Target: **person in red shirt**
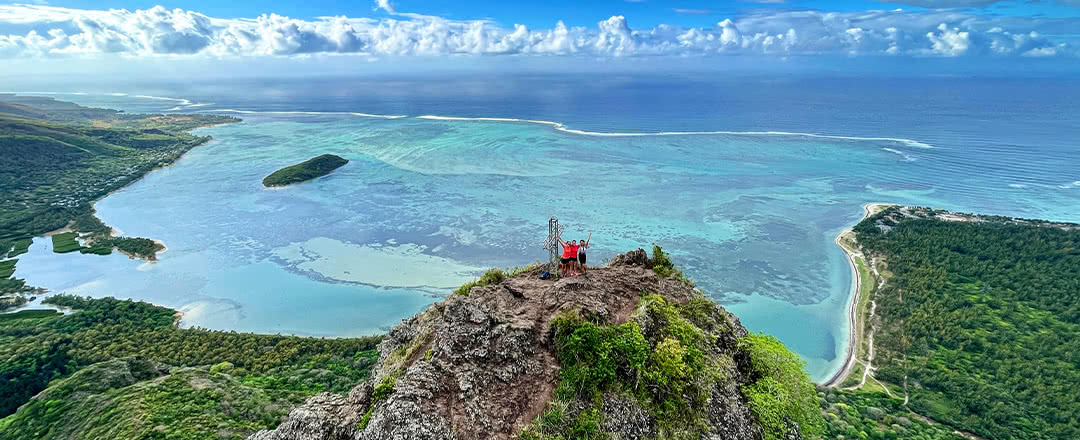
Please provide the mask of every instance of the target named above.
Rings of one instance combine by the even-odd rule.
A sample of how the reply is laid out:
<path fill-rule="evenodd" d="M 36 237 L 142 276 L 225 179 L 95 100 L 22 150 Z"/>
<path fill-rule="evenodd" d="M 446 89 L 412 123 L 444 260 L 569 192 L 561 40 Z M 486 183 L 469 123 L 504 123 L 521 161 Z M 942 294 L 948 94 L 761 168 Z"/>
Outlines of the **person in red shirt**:
<path fill-rule="evenodd" d="M 575 275 L 574 266 L 576 263 L 579 245 L 578 246 L 576 239 L 568 243 L 559 238 L 559 242 L 563 247 L 563 253 L 561 261 L 560 273 L 569 276 Z"/>

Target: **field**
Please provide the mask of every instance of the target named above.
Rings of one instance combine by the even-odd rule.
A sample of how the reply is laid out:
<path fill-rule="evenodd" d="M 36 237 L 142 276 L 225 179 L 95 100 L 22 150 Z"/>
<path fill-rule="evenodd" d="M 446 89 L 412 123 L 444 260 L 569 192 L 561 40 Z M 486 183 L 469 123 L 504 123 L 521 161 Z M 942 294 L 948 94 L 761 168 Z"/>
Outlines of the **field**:
<path fill-rule="evenodd" d="M 75 232 L 66 232 L 58 234 L 52 236 L 53 251 L 57 253 L 67 253 L 80 250 L 82 247 L 77 240 L 79 234 Z"/>

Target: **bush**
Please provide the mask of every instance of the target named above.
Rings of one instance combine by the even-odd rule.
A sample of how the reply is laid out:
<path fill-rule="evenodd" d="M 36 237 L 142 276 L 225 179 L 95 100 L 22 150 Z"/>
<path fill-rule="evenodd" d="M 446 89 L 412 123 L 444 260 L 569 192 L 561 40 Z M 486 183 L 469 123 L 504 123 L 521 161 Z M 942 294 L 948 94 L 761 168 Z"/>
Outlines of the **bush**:
<path fill-rule="evenodd" d="M 763 427 L 765 440 L 778 440 L 788 438 L 789 434 L 797 432 L 804 438 L 816 438 L 824 432 L 824 421 L 820 413 L 817 392 L 804 371 L 804 361 L 790 351 L 776 338 L 768 335 L 752 334 L 739 341 L 740 349 L 747 351 L 750 359 L 752 373 L 756 377 L 753 383 L 743 387 L 743 393 L 748 399 L 753 413 Z"/>
<path fill-rule="evenodd" d="M 210 369 L 210 373 L 213 374 L 229 373 L 234 369 L 234 365 L 230 362 L 226 361 L 213 365 Z"/>
<path fill-rule="evenodd" d="M 650 262 L 653 270 L 661 279 L 670 278 L 676 279 L 690 287 L 694 287 L 695 283 L 684 275 L 674 264 L 660 246 L 653 244 L 653 256 Z"/>
<path fill-rule="evenodd" d="M 454 294 L 467 296 L 473 287 L 485 286 L 500 283 L 508 277 L 501 269 L 491 268 L 478 279 L 464 284 L 453 292 Z"/>

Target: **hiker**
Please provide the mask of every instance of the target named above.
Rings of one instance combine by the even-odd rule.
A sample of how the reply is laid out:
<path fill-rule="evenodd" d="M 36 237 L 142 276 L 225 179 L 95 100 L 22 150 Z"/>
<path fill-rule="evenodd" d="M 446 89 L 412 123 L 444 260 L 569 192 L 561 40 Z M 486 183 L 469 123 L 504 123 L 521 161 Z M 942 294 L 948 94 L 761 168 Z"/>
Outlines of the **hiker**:
<path fill-rule="evenodd" d="M 583 274 L 587 274 L 586 255 L 586 251 L 589 247 L 589 243 L 591 239 L 591 231 L 587 238 L 580 243 L 578 251 L 577 261 L 579 265 L 580 272 Z"/>
<path fill-rule="evenodd" d="M 572 262 L 576 259 L 577 249 L 577 242 L 575 240 L 570 243 L 564 242 L 560 236 L 559 241 L 563 248 L 563 252 L 561 260 L 560 274 L 564 274 L 567 276 L 571 276 L 573 271 Z"/>

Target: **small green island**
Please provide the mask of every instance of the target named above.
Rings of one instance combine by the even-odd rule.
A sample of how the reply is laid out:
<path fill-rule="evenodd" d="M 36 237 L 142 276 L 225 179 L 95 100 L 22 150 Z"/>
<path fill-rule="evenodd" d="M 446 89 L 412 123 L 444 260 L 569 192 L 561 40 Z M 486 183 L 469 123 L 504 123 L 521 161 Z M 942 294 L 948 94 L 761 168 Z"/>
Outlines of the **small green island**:
<path fill-rule="evenodd" d="M 325 154 L 313 158 L 298 164 L 292 165 L 278 170 L 263 179 L 264 186 L 269 187 L 279 187 L 307 181 L 327 175 L 336 169 L 348 163 L 348 160 L 332 154 Z"/>

